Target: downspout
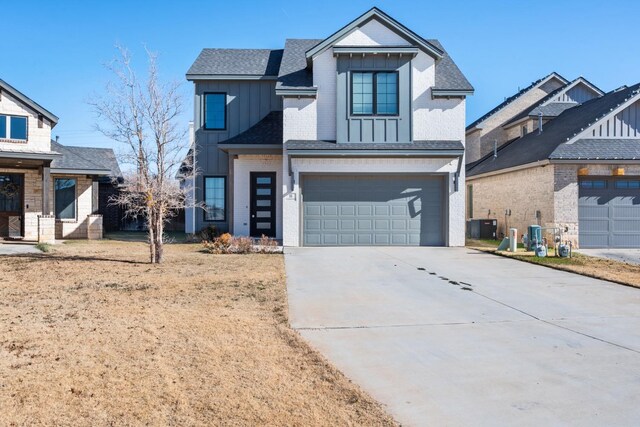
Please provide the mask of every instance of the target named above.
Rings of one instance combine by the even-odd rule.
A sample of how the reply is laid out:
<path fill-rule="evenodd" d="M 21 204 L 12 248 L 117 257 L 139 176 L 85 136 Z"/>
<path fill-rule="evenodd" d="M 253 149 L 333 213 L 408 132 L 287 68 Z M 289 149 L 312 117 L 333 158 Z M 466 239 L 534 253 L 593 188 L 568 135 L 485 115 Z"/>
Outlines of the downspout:
<path fill-rule="evenodd" d="M 457 169 L 455 173 L 454 190 L 456 193 L 459 189 L 459 181 L 463 160 L 464 154 L 462 154 L 458 156 L 458 162 Z"/>

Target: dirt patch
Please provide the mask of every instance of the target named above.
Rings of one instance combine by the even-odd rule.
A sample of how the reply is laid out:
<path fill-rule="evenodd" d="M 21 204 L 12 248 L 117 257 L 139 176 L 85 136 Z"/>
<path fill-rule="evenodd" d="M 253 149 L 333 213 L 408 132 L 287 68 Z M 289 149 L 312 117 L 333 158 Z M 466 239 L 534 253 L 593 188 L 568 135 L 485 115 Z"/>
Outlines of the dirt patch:
<path fill-rule="evenodd" d="M 148 256 L 145 244 L 107 241 L 58 246 L 53 253 L 0 258 L 0 405 L 3 423 L 13 425 L 395 425 L 382 407 L 343 376 L 288 327 L 283 261 L 281 255 L 212 255 L 201 253 L 199 245 L 168 245 L 165 264 L 156 267 L 145 263 Z"/>
<path fill-rule="evenodd" d="M 581 274 L 593 278 L 606 280 L 628 286 L 640 288 L 640 265 L 627 263 L 608 259 L 588 256 L 574 252 L 572 258 L 561 258 L 553 256 L 541 258 L 535 257 L 533 252 L 519 252 L 513 253 L 506 251 L 496 251 L 495 247 L 483 246 L 469 246 L 470 248 L 499 255 L 556 269 Z"/>

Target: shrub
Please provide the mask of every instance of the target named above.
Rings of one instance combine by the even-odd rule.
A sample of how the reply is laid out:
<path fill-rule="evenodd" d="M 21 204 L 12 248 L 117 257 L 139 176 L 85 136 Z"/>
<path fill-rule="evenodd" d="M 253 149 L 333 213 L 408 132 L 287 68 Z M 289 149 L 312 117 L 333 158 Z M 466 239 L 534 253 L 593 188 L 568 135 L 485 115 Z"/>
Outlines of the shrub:
<path fill-rule="evenodd" d="M 39 250 L 45 253 L 51 252 L 51 248 L 50 244 L 46 243 L 38 243 L 35 247 Z"/>
<path fill-rule="evenodd" d="M 203 244 L 205 251 L 215 254 L 247 254 L 256 252 L 259 253 L 272 253 L 276 252 L 277 244 L 275 240 L 265 236 L 263 236 L 257 241 L 257 245 L 254 245 L 254 239 L 250 237 L 235 237 L 228 233 L 224 233 L 210 241 L 203 241 Z"/>
<path fill-rule="evenodd" d="M 214 225 L 210 225 L 198 232 L 198 236 L 199 236 L 201 241 L 210 242 L 214 241 L 214 240 L 220 236 L 220 234 L 216 226 Z"/>

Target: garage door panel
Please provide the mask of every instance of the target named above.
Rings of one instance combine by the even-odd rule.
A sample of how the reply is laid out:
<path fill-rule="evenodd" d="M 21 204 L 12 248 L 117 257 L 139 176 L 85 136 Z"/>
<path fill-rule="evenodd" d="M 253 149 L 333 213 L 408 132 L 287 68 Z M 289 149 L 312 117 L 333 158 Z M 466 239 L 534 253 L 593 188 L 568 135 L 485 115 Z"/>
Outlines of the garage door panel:
<path fill-rule="evenodd" d="M 636 188 L 631 188 L 627 185 L 619 185 L 629 181 L 637 181 L 638 177 L 588 177 L 580 180 L 579 201 L 579 230 L 580 246 L 584 248 L 640 248 L 640 190 Z M 593 188 L 590 182 L 600 182 L 600 188 Z"/>
<path fill-rule="evenodd" d="M 303 179 L 303 211 L 304 217 L 303 242 L 306 245 L 444 245 L 444 216 L 443 212 L 444 196 L 444 180 L 438 176 L 418 175 L 408 176 L 386 175 L 335 175 L 331 176 L 308 176 Z"/>

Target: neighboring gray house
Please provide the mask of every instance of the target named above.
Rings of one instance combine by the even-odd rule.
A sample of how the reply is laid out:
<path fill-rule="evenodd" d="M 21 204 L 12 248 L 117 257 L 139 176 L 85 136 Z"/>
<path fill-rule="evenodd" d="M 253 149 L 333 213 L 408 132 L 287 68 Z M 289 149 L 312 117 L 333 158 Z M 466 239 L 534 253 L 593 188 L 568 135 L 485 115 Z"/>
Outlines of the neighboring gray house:
<path fill-rule="evenodd" d="M 193 233 L 209 225 L 239 235 L 276 237 L 288 246 L 333 245 L 464 245 L 464 150 L 465 97 L 474 90 L 438 41 L 424 39 L 375 7 L 325 39 L 287 39 L 283 49 L 204 49 L 187 73 L 187 79 L 194 82 L 194 143 L 196 154 L 195 200 L 205 202 L 207 209 L 187 212 L 186 217 L 195 219 L 186 230 Z"/>
<path fill-rule="evenodd" d="M 468 204 L 466 216 L 470 219 L 496 218 L 499 223 L 499 231 L 504 234 L 509 227 L 516 227 L 522 235 L 528 225 L 539 224 L 545 227 L 557 227 L 578 246 L 584 248 L 640 248 L 640 83 L 630 87 L 625 86 L 605 94 L 583 79 L 576 79 L 577 84 L 569 83 L 536 103 L 526 108 L 504 123 L 504 127 L 534 122 L 542 111 L 543 127 L 508 141 L 499 147 L 496 154 L 490 152 L 480 160 L 467 165 Z M 574 95 L 569 101 L 566 94 Z"/>
<path fill-rule="evenodd" d="M 99 181 L 108 177 L 119 176 L 120 172 L 112 150 L 65 146 L 51 140 L 51 129 L 58 123 L 58 118 L 50 112 L 4 81 L 0 79 L 0 240 L 8 238 L 47 242 L 57 239 L 80 238 L 101 238 L 103 231 L 102 217 L 99 213 Z"/>

